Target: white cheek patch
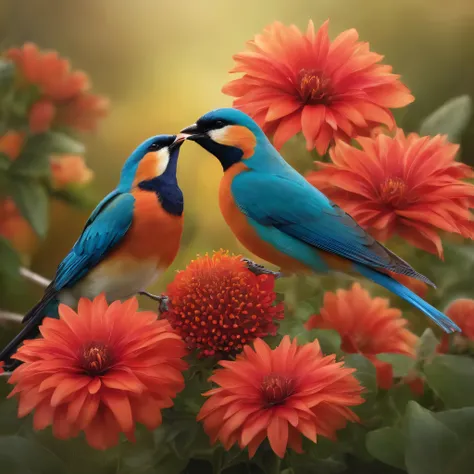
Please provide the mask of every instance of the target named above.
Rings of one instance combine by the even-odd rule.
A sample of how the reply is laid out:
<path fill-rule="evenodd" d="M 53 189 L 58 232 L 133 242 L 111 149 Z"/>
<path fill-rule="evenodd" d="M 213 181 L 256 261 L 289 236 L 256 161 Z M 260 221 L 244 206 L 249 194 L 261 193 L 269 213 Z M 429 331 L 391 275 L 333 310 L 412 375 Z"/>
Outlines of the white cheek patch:
<path fill-rule="evenodd" d="M 226 139 L 230 126 L 226 126 L 221 128 L 212 130 L 208 132 L 209 137 L 214 141 L 221 144 L 225 144 L 226 143 Z"/>
<path fill-rule="evenodd" d="M 169 148 L 167 147 L 163 147 L 163 148 L 157 151 L 156 154 L 157 158 L 157 162 L 156 175 L 159 176 L 163 174 L 166 169 L 168 165 L 170 156 L 169 153 Z"/>

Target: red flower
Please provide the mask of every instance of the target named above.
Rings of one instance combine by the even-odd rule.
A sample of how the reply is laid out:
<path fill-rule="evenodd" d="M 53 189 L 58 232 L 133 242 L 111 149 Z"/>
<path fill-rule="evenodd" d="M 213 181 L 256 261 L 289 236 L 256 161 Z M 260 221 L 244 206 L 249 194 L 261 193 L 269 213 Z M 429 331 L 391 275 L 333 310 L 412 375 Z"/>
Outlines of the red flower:
<path fill-rule="evenodd" d="M 72 184 L 81 185 L 89 183 L 92 179 L 94 174 L 86 165 L 83 157 L 76 155 L 62 155 L 60 156 L 55 156 L 51 157 L 51 170 L 53 185 L 56 189 L 62 189 Z"/>
<path fill-rule="evenodd" d="M 326 292 L 324 296 L 324 304 L 319 314 L 311 317 L 306 324 L 307 330 L 315 328 L 333 329 L 339 332 L 342 340 L 341 349 L 347 353 L 361 353 L 373 362 L 377 371 L 377 377 L 378 385 L 384 389 L 389 389 L 393 381 L 393 372 L 391 364 L 379 360 L 375 355 L 383 353 L 393 353 L 402 354 L 414 357 L 417 337 L 405 328 L 407 321 L 403 318 L 400 310 L 389 307 L 389 301 L 384 298 L 371 298 L 368 292 L 355 282 L 350 290 L 339 290 L 335 293 Z"/>
<path fill-rule="evenodd" d="M 225 252 L 214 252 L 212 258 L 207 255 L 192 261 L 184 271 L 178 272 L 175 279 L 166 289 L 170 300 L 169 311 L 161 315 L 168 319 L 171 325 L 181 336 L 191 348 L 197 348 L 201 356 L 215 356 L 234 355 L 242 350 L 243 345 L 257 338 L 275 334 L 277 329 L 274 321 L 284 318 L 283 304 L 275 304 L 274 279 L 272 275 L 255 275 L 247 267 L 241 256 L 232 256 Z"/>
<path fill-rule="evenodd" d="M 334 355 L 323 357 L 318 341 L 298 347 L 295 339 L 292 343 L 286 335 L 274 351 L 261 338 L 254 341 L 254 351 L 247 345 L 235 361 L 220 361 L 224 368 L 216 370 L 210 379 L 219 386 L 204 394 L 210 398 L 204 404 L 198 416 L 203 422 L 205 430 L 214 444 L 219 439 L 227 451 L 237 442 L 241 449 L 248 447 L 251 458 L 263 440 L 268 438 L 271 448 L 279 457 L 283 457 L 287 446 L 301 453 L 301 434 L 316 443 L 317 434 L 334 439 L 336 430 L 343 428 L 348 421 L 358 421 L 357 417 L 348 407 L 364 403 L 361 395 L 362 387 L 353 375 L 354 369 L 344 368 L 342 363 L 336 363 Z"/>
<path fill-rule="evenodd" d="M 6 52 L 6 57 L 13 61 L 20 71 L 22 78 L 22 87 L 33 85 L 37 88 L 40 98 L 32 104 L 29 113 L 29 120 L 31 131 L 35 133 L 40 133 L 48 130 L 54 122 L 60 125 L 66 125 L 79 130 L 91 130 L 95 128 L 98 120 L 106 115 L 108 106 L 106 99 L 89 93 L 90 85 L 87 75 L 81 71 L 71 71 L 69 60 L 59 57 L 58 52 L 41 52 L 35 44 L 27 43 L 21 48 L 12 48 Z"/>
<path fill-rule="evenodd" d="M 20 154 L 24 144 L 25 134 L 21 132 L 13 130 L 10 130 L 0 137 L 0 153 L 4 154 L 13 161 L 17 159 Z"/>
<path fill-rule="evenodd" d="M 17 251 L 22 254 L 31 254 L 39 240 L 28 221 L 24 218 L 11 198 L 8 197 L 4 199 L 0 199 L 0 236 L 8 240 Z"/>
<path fill-rule="evenodd" d="M 438 351 L 445 353 L 449 351 L 450 339 L 458 349 L 463 349 L 468 347 L 470 343 L 469 341 L 474 341 L 474 299 L 461 298 L 452 302 L 445 311 L 445 314 L 461 327 L 462 332 L 449 337 L 447 334 L 443 335 L 441 342 L 438 347 Z"/>
<path fill-rule="evenodd" d="M 43 133 L 49 130 L 52 124 L 56 114 L 56 110 L 55 106 L 51 100 L 47 99 L 41 99 L 33 104 L 30 110 L 29 115 L 29 127 L 32 133 Z"/>
<path fill-rule="evenodd" d="M 186 352 L 184 343 L 171 329 L 167 321 L 156 321 L 156 314 L 149 312 L 138 312 L 138 302 L 134 297 L 124 303 L 115 302 L 108 306 L 103 294 L 92 301 L 84 298 L 80 300 L 77 313 L 65 305 L 59 307 L 60 320 L 46 318 L 40 328 L 43 338 L 26 341 L 13 358 L 25 362 L 13 372 L 9 382 L 16 385 L 9 397 L 17 394 L 19 398 L 18 416 L 22 417 L 34 411 L 33 426 L 38 430 L 52 424 L 54 435 L 62 440 L 76 436 L 82 429 L 85 433 L 87 441 L 94 448 L 105 449 L 118 443 L 120 431 L 133 440 L 135 422 L 142 423 L 152 430 L 161 424 L 161 409 L 173 405 L 172 398 L 185 387 L 182 372 L 187 366 L 181 359 Z"/>
<path fill-rule="evenodd" d="M 414 100 L 408 89 L 399 80 L 399 76 L 392 74 L 392 67 L 379 64 L 383 57 L 369 50 L 368 43 L 358 41 L 358 32 L 354 29 L 346 30 L 331 42 L 328 35 L 328 21 L 316 32 L 311 21 L 305 34 L 293 25 L 288 27 L 278 22 L 269 25 L 263 32 L 247 43 L 249 50 L 235 55 L 236 66 L 230 71 L 244 74 L 242 78 L 232 81 L 223 88 L 224 93 L 235 97 L 234 106 L 251 115 L 267 134 L 274 134 L 274 145 L 278 148 L 299 131 L 303 131 L 309 151 L 315 147 L 320 155 L 324 154 L 334 139 L 341 138 L 345 140 L 358 135 L 368 135 L 373 127 L 383 123 L 391 129 L 395 124 L 390 108 L 404 107 Z"/>
<path fill-rule="evenodd" d="M 416 134 L 405 135 L 401 129 L 394 138 L 381 134 L 373 138 L 357 138 L 362 150 L 339 141 L 330 153 L 332 164 L 318 163 L 320 170 L 310 173 L 307 177 L 309 181 L 345 210 L 362 226 L 378 239 L 383 241 L 397 234 L 415 246 L 443 257 L 443 251 L 439 230 L 458 234 L 470 238 L 474 238 L 474 223 L 470 209 L 474 206 L 474 185 L 461 180 L 474 176 L 472 168 L 454 160 L 459 146 L 447 142 L 444 136 L 421 137 Z"/>

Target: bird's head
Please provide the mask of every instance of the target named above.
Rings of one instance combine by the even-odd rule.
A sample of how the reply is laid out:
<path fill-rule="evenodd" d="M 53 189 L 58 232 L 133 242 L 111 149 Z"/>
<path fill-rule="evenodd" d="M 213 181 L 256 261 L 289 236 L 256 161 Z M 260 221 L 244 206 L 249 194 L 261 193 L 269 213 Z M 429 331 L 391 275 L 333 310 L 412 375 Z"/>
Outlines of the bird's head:
<path fill-rule="evenodd" d="M 134 150 L 125 163 L 122 169 L 120 182 L 120 186 L 123 191 L 128 191 L 133 187 L 161 176 L 175 178 L 177 169 L 177 162 L 179 154 L 179 149 L 185 138 L 174 135 L 158 135 L 149 138 L 143 142 Z"/>
<path fill-rule="evenodd" d="M 196 142 L 209 152 L 218 158 L 223 167 L 224 171 L 234 164 L 242 160 L 247 160 L 253 156 L 259 143 L 266 142 L 266 138 L 263 132 L 254 120 L 245 113 L 233 108 L 220 108 L 207 113 L 201 117 L 193 124 L 183 129 L 178 137 Z"/>

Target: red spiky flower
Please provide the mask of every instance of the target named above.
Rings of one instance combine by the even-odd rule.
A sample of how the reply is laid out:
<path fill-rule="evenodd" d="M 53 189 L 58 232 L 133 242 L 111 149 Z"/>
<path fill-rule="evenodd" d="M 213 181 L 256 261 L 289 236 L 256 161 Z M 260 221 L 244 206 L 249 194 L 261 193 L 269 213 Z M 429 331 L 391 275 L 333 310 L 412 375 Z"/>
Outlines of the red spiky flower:
<path fill-rule="evenodd" d="M 84 298 L 80 299 L 77 313 L 65 305 L 59 305 L 59 319 L 46 318 L 40 328 L 42 338 L 26 341 L 13 357 L 23 362 L 13 373 L 8 383 L 16 385 L 8 397 L 17 395 L 19 399 L 18 417 L 22 417 L 34 411 L 33 424 L 36 430 L 52 425 L 54 435 L 62 440 L 76 436 L 84 430 L 88 444 L 97 449 L 105 449 L 117 444 L 121 431 L 133 441 L 135 422 L 141 423 L 153 430 L 162 423 L 161 409 L 174 405 L 172 400 L 184 387 L 184 380 L 181 372 L 187 367 L 182 358 L 186 353 L 185 345 L 178 335 L 174 333 L 166 320 L 157 320 L 154 312 L 138 312 L 138 303 L 135 297 L 123 303 L 115 302 L 109 306 L 102 294 L 92 301 Z"/>
<path fill-rule="evenodd" d="M 226 252 L 220 251 L 214 253 L 212 257 L 208 255 L 193 260 L 185 270 L 178 272 L 174 280 L 167 288 L 167 294 L 169 298 L 169 310 L 161 316 L 167 318 L 171 325 L 181 336 L 190 348 L 198 349 L 200 356 L 217 356 L 222 357 L 236 354 L 242 350 L 243 345 L 257 338 L 275 334 L 277 329 L 275 321 L 283 318 L 283 304 L 275 304 L 274 275 L 256 275 L 248 269 L 241 256 L 230 255 Z"/>
<path fill-rule="evenodd" d="M 406 86 L 401 83 L 398 75 L 393 74 L 391 66 L 379 64 L 384 57 L 369 50 L 369 43 L 358 41 L 358 32 L 354 29 L 344 31 L 331 42 L 329 38 L 327 20 L 317 32 L 310 20 L 306 34 L 293 25 L 289 26 L 276 22 L 266 27 L 263 32 L 247 43 L 248 50 L 235 55 L 235 66 L 230 72 L 243 73 L 243 77 L 232 81 L 223 87 L 223 92 L 236 98 L 233 105 L 254 118 L 267 134 L 272 134 L 275 147 L 279 148 L 296 133 L 303 131 L 309 151 L 315 147 L 322 156 L 336 138 L 347 140 L 358 135 L 369 135 L 372 128 L 381 123 L 393 129 L 395 122 L 389 109 L 403 107 L 415 100 Z"/>
<path fill-rule="evenodd" d="M 214 444 L 219 439 L 227 451 L 237 442 L 241 449 L 248 447 L 250 458 L 254 455 L 260 444 L 267 438 L 272 449 L 279 457 L 283 457 L 287 446 L 301 453 L 302 435 L 315 442 L 319 434 L 334 440 L 336 431 L 344 427 L 348 421 L 358 421 L 358 417 L 348 408 L 363 403 L 361 395 L 362 387 L 353 375 L 354 370 L 343 367 L 343 362 L 335 362 L 335 355 L 323 357 L 318 341 L 299 346 L 286 335 L 274 351 L 261 338 L 254 341 L 254 349 L 247 345 L 235 361 L 219 361 L 223 368 L 215 371 L 210 380 L 219 386 L 204 394 L 210 398 L 204 404 L 197 418 L 203 422 L 204 428 Z"/>

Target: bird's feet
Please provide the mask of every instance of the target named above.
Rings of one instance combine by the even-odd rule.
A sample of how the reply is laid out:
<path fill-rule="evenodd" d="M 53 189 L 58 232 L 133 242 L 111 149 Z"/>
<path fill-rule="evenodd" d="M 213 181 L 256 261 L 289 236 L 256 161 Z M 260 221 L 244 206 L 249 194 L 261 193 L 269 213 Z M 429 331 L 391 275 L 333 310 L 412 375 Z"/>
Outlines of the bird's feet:
<path fill-rule="evenodd" d="M 242 261 L 246 263 L 247 266 L 250 271 L 257 275 L 271 275 L 275 277 L 275 279 L 279 278 L 283 276 L 281 272 L 276 272 L 269 269 L 268 269 L 262 265 L 258 264 L 251 260 L 243 257 Z"/>
<path fill-rule="evenodd" d="M 160 296 L 149 293 L 145 291 L 143 291 L 139 293 L 140 295 L 145 296 L 159 303 L 159 312 L 162 313 L 167 312 L 169 308 L 168 307 L 169 298 L 165 295 L 160 295 Z"/>

